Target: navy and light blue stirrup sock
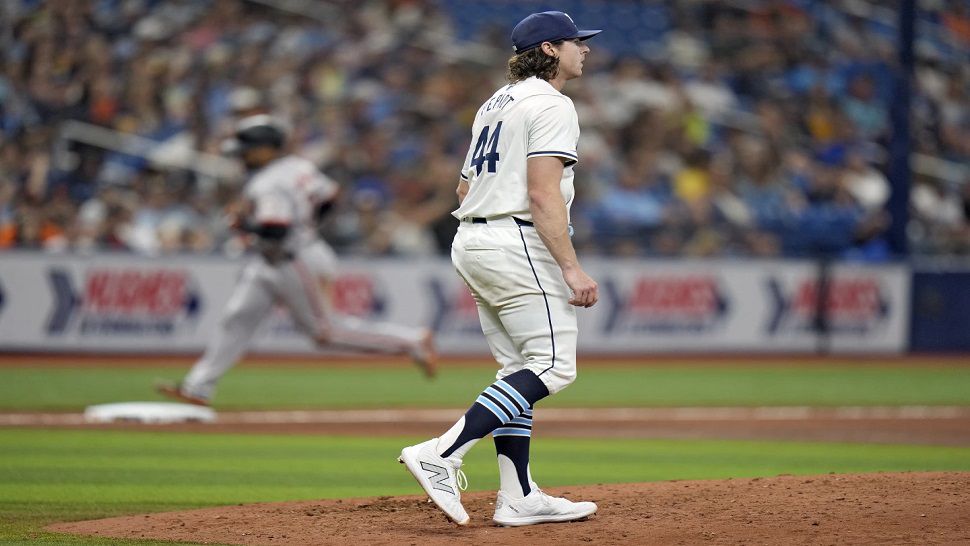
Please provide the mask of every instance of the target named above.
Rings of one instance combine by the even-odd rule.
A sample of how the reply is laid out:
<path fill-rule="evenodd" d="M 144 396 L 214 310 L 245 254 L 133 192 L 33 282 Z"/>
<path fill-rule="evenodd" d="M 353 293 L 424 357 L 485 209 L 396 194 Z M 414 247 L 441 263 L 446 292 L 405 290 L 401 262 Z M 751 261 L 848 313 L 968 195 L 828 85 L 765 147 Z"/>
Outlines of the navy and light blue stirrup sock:
<path fill-rule="evenodd" d="M 526 496 L 531 492 L 531 475 L 529 471 L 529 457 L 532 426 L 532 409 L 526 411 L 505 425 L 493 431 L 493 435 L 500 473 L 500 489 L 509 493 L 515 497 Z"/>
<path fill-rule="evenodd" d="M 524 412 L 531 409 L 535 403 L 548 395 L 549 391 L 542 381 L 531 370 L 520 370 L 497 381 L 484 390 L 465 414 L 450 430 L 440 437 L 438 445 L 438 453 L 443 457 L 453 457 L 462 458 L 475 442 L 497 429 L 505 427 Z"/>

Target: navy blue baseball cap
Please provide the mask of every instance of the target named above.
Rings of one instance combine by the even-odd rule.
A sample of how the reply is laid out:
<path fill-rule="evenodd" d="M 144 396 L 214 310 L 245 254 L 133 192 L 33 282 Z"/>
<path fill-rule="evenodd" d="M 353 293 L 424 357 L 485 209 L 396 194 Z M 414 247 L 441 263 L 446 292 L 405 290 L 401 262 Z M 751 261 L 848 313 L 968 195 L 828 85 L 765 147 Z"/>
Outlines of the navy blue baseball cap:
<path fill-rule="evenodd" d="M 553 42 L 564 40 L 576 39 L 585 40 L 603 31 L 601 30 L 579 30 L 569 15 L 559 11 L 548 11 L 532 14 L 520 21 L 513 29 L 511 37 L 515 53 L 518 54 L 532 49 L 539 46 L 544 42 Z"/>

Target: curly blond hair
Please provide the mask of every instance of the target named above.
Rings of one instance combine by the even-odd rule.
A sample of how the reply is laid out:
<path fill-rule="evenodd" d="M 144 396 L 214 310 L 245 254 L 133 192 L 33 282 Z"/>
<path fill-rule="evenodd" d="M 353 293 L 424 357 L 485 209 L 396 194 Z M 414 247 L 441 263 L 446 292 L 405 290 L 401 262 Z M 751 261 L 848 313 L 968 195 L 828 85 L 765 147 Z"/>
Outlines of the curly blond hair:
<path fill-rule="evenodd" d="M 536 47 L 527 51 L 512 56 L 508 61 L 507 79 L 511 84 L 533 76 L 548 81 L 556 77 L 559 70 L 559 58 L 547 55 L 540 47 Z M 557 44 L 562 42 L 552 42 Z"/>

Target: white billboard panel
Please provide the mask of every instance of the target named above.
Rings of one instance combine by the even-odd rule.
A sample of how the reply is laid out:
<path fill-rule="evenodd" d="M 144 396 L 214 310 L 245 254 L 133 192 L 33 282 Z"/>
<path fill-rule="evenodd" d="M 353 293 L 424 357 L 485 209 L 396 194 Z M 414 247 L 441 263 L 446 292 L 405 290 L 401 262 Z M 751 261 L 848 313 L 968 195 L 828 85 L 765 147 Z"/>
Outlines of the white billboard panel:
<path fill-rule="evenodd" d="M 824 345 L 834 351 L 902 352 L 907 348 L 910 272 L 905 266 L 838 265 L 830 268 L 826 302 L 829 335 L 821 340 L 816 332 L 816 311 L 819 306 L 817 264 L 798 261 L 699 261 L 586 260 L 586 268 L 599 283 L 602 297 L 594 308 L 580 310 L 580 351 L 603 353 L 698 352 L 811 352 Z M 0 254 L 0 350 L 57 351 L 200 352 L 216 326 L 244 262 L 210 258 L 183 257 L 152 259 L 126 254 L 97 255 L 86 257 L 10 252 Z M 474 301 L 448 261 L 346 260 L 335 286 L 335 306 L 344 313 L 410 325 L 430 325 L 436 330 L 441 351 L 447 353 L 487 353 Z M 315 350 L 280 309 L 268 316 L 253 344 L 254 351 L 305 353 Z"/>

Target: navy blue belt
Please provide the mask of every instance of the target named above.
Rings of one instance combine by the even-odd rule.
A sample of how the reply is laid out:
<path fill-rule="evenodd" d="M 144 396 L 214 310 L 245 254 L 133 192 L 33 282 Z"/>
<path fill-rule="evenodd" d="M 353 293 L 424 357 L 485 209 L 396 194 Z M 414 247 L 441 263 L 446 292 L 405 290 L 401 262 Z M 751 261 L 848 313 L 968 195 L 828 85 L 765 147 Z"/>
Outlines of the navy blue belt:
<path fill-rule="evenodd" d="M 483 217 L 467 217 L 461 220 L 467 222 L 474 224 L 487 224 L 488 220 Z M 520 219 L 516 217 L 512 217 L 512 218 L 518 226 L 530 227 L 534 227 L 534 223 L 530 221 Z"/>

